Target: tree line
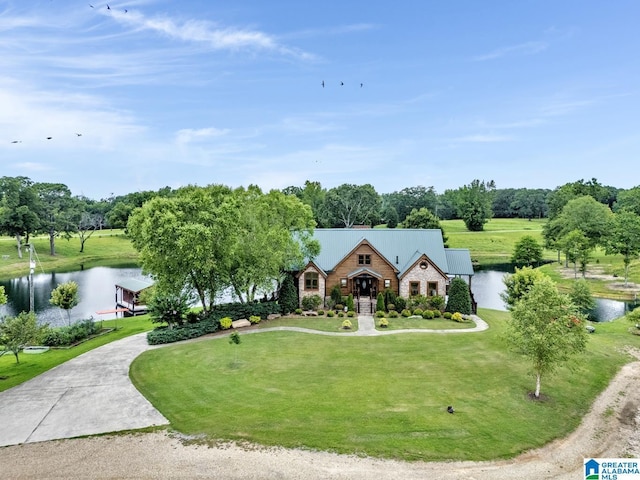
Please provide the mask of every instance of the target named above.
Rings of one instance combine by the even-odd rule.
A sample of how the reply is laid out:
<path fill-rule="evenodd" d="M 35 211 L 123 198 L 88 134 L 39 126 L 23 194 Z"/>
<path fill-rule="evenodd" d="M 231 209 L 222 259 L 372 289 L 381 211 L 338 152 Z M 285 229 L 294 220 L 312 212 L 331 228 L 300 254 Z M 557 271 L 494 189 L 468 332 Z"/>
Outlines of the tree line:
<path fill-rule="evenodd" d="M 640 186 L 626 190 L 601 184 L 597 179 L 575 181 L 552 189 L 504 188 L 499 190 L 493 181 L 475 179 L 466 185 L 438 194 L 434 187 L 414 186 L 390 193 L 379 194 L 372 185 L 345 184 L 329 189 L 314 181 L 307 181 L 301 186 L 288 186 L 280 192 L 296 197 L 310 208 L 317 228 L 349 228 L 359 225 L 375 226 L 383 224 L 390 228 L 440 228 L 439 220 L 462 219 L 470 231 L 481 231 L 490 218 L 556 219 L 570 200 L 586 195 L 614 212 L 629 211 L 640 216 Z M 78 234 L 83 252 L 85 243 L 95 231 L 104 228 L 126 228 L 132 212 L 154 198 L 173 198 L 179 190 L 164 187 L 156 191 L 142 191 L 96 200 L 80 195 L 74 196 L 66 185 L 59 183 L 36 183 L 25 177 L 1 177 L 0 182 L 0 234 L 14 236 L 21 256 L 21 247 L 33 234 L 48 234 L 50 242 L 50 254 L 55 256 L 55 239 Z M 557 222 L 549 226 L 548 245 L 558 246 Z"/>

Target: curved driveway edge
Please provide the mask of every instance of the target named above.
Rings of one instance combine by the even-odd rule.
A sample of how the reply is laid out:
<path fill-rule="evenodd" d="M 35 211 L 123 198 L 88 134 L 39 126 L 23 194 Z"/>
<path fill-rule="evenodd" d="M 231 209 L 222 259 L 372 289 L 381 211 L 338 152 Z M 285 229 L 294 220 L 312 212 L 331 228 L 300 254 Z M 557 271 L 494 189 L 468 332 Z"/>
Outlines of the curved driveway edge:
<path fill-rule="evenodd" d="M 4 446 L 139 429 L 169 424 L 168 420 L 155 409 L 148 400 L 139 393 L 129 378 L 129 368 L 132 361 L 144 351 L 161 346 L 148 346 L 145 332 L 113 342 L 80 355 L 22 384 L 0 393 L 0 447 Z M 478 317 L 473 316 L 476 327 L 467 329 L 438 330 L 416 329 L 376 331 L 373 316 L 358 316 L 358 331 L 346 333 L 325 332 L 297 327 L 280 327 L 246 330 L 242 333 L 257 333 L 286 330 L 321 335 L 350 336 L 376 336 L 409 333 L 443 334 L 480 332 L 488 329 L 488 324 Z"/>
<path fill-rule="evenodd" d="M 113 342 L 80 355 L 22 384 L 0 393 L 0 446 L 11 445 L 137 429 L 170 423 L 135 388 L 129 378 L 129 368 L 132 361 L 142 352 L 151 348 L 146 342 L 146 332 Z"/>

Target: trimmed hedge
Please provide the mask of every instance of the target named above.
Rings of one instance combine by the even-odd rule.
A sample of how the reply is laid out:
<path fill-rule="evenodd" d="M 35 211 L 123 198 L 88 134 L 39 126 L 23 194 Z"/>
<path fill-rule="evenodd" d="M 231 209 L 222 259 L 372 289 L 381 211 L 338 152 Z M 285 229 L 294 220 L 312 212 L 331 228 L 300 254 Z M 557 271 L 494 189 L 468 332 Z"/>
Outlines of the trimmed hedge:
<path fill-rule="evenodd" d="M 215 318 L 210 318 L 194 324 L 187 324 L 171 329 L 165 326 L 157 328 L 147 333 L 147 340 L 150 345 L 156 345 L 170 343 L 199 337 L 207 334 L 214 333 L 220 329 L 219 319 Z"/>
<path fill-rule="evenodd" d="M 276 302 L 272 301 L 268 302 L 238 303 L 240 302 L 215 305 L 212 309 L 210 314 L 218 318 L 229 317 L 235 320 L 243 318 L 248 318 L 252 316 L 259 316 L 263 319 L 267 318 L 268 315 L 280 313 L 280 305 Z"/>
<path fill-rule="evenodd" d="M 53 347 L 70 346 L 88 338 L 93 335 L 97 334 L 100 330 L 100 325 L 92 319 L 87 319 L 72 325 L 47 329 L 41 341 L 43 345 Z"/>

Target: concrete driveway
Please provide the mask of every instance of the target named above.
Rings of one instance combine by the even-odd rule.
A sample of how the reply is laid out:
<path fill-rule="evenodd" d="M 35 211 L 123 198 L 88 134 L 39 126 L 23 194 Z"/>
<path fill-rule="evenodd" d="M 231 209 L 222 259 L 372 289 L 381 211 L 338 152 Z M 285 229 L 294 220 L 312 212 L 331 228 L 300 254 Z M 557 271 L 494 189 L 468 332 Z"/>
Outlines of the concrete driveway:
<path fill-rule="evenodd" d="M 146 332 L 111 343 L 88 352 L 13 388 L 0 393 L 0 446 L 11 445 L 97 434 L 162 425 L 170 423 L 135 389 L 129 378 L 129 368 L 132 361 L 141 353 L 150 348 L 146 341 Z"/>

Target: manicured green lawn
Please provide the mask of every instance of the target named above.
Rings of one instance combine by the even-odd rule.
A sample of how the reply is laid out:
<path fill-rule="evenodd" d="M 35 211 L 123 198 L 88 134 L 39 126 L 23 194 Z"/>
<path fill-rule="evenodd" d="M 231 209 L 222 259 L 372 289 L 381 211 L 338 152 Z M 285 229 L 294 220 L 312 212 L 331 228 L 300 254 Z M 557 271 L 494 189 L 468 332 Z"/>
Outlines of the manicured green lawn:
<path fill-rule="evenodd" d="M 117 330 L 85 342 L 77 346 L 66 349 L 53 349 L 41 354 L 19 354 L 20 363 L 16 364 L 14 354 L 8 353 L 0 357 L 0 392 L 9 389 L 88 351 L 116 340 L 152 329 L 154 326 L 149 319 L 148 315 L 117 319 Z M 116 324 L 115 320 L 103 321 L 104 328 L 114 328 Z"/>
<path fill-rule="evenodd" d="M 341 328 L 343 321 L 348 317 L 334 317 L 330 318 L 325 316 L 309 317 L 304 317 L 288 316 L 275 319 L 263 321 L 258 324 L 258 328 L 262 329 L 276 327 L 299 327 L 328 332 L 345 333 L 352 332 L 358 329 L 358 322 L 357 318 L 349 318 L 352 325 L 351 330 Z"/>
<path fill-rule="evenodd" d="M 428 319 L 418 318 L 399 317 L 397 318 L 387 318 L 388 322 L 388 327 L 380 327 L 379 324 L 380 319 L 375 318 L 376 329 L 381 331 L 388 330 L 417 329 L 433 330 L 450 329 L 467 329 L 476 327 L 475 322 L 471 321 L 461 323 L 441 318 Z"/>
<path fill-rule="evenodd" d="M 231 345 L 223 337 L 147 351 L 133 362 L 130 373 L 135 386 L 168 418 L 175 429 L 186 434 L 203 434 L 212 441 L 223 439 L 412 460 L 477 460 L 509 457 L 544 444 L 575 429 L 592 402 L 628 358 L 621 350 L 627 345 L 640 346 L 640 338 L 626 333 L 630 323 L 623 320 L 597 326 L 597 332 L 590 336 L 589 351 L 553 376 L 543 379 L 542 393 L 549 397 L 545 402 L 532 402 L 527 395 L 535 386 L 526 361 L 508 351 L 502 337 L 508 313 L 481 309 L 480 316 L 491 325 L 489 331 L 458 335 L 401 334 L 378 337 L 326 337 L 290 332 L 240 333 L 241 345 Z M 447 404 L 456 407 L 455 415 L 445 413 Z"/>
<path fill-rule="evenodd" d="M 49 255 L 49 237 L 42 235 L 30 238 L 30 242 L 34 245 L 37 256 L 37 266 L 36 273 L 54 271 L 61 272 L 79 270 L 81 265 L 85 268 L 96 266 L 126 266 L 135 265 L 138 260 L 138 253 L 133 247 L 128 237 L 120 230 L 105 230 L 94 233 L 86 242 L 84 252 L 80 253 L 80 240 L 76 237 L 66 240 L 62 238 L 56 238 L 56 256 Z M 8 237 L 0 237 L 0 255 L 9 255 L 8 260 L 0 256 L 0 278 L 11 278 L 28 274 L 29 268 L 29 252 L 23 252 L 23 259 L 18 258 L 15 239 Z"/>

